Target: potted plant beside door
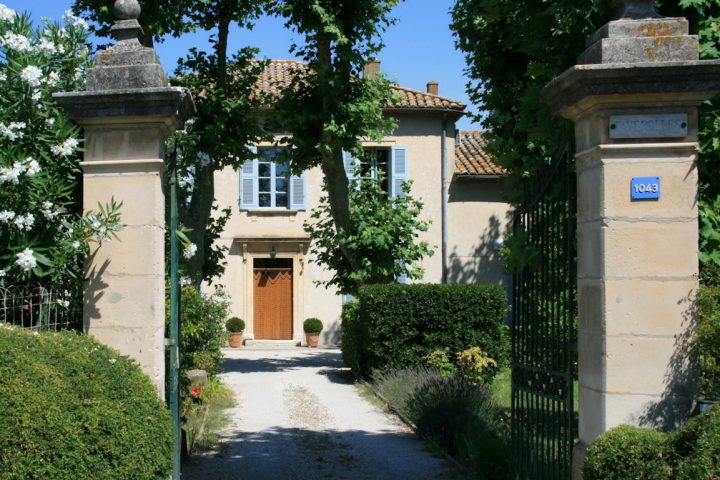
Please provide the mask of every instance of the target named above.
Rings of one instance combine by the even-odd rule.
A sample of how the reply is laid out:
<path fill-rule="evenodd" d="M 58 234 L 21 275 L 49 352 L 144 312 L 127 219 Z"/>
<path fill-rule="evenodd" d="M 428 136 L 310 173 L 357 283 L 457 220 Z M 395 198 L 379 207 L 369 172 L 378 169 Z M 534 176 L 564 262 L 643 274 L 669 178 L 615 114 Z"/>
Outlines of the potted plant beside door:
<path fill-rule="evenodd" d="M 241 346 L 242 342 L 242 336 L 245 326 L 245 322 L 241 319 L 237 317 L 232 317 L 226 321 L 226 329 L 229 334 L 229 346 L 232 348 L 237 348 Z"/>
<path fill-rule="evenodd" d="M 318 347 L 319 335 L 323 328 L 323 324 L 319 319 L 315 318 L 309 318 L 304 321 L 303 327 L 306 337 L 306 342 L 308 347 Z"/>

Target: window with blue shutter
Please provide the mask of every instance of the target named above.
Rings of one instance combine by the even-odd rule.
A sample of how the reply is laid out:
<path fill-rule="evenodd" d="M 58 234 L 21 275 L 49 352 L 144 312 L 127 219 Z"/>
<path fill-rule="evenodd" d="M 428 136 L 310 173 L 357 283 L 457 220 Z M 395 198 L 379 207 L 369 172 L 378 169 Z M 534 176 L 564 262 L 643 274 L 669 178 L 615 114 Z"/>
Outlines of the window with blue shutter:
<path fill-rule="evenodd" d="M 408 148 L 406 147 L 392 147 L 391 174 L 391 182 L 390 180 L 391 189 L 390 193 L 393 198 L 404 194 L 402 187 L 404 183 L 409 180 L 409 167 Z"/>
<path fill-rule="evenodd" d="M 259 158 L 245 162 L 241 170 L 240 201 L 242 210 L 283 210 L 306 210 L 306 203 L 307 189 L 305 172 L 298 176 L 291 176 L 287 164 L 274 161 L 282 152 L 283 148 L 273 147 L 261 147 L 256 149 Z"/>
<path fill-rule="evenodd" d="M 306 206 L 307 188 L 306 175 L 305 171 L 299 176 L 290 176 L 290 210 L 305 210 Z"/>

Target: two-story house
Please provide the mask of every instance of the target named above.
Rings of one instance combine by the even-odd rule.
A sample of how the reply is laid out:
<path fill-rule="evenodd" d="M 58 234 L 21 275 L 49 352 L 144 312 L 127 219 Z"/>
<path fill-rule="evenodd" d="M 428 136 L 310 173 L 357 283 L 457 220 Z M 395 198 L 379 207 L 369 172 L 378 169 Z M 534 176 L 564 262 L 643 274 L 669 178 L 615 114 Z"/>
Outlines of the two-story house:
<path fill-rule="evenodd" d="M 329 273 L 313 261 L 309 253 L 310 241 L 302 226 L 321 197 L 322 173 L 319 168 L 310 169 L 299 176 L 290 176 L 285 166 L 274 161 L 279 147 L 271 143 L 256 145 L 260 158 L 246 163 L 239 172 L 229 168 L 215 174 L 216 197 L 221 207 L 231 207 L 233 213 L 219 241 L 229 248 L 227 269 L 220 282 L 232 297 L 231 313 L 246 320 L 245 338 L 252 340 L 284 340 L 296 343 L 303 339 L 302 322 L 309 317 L 319 317 L 326 326 L 320 340 L 327 344 L 336 343 L 341 337 L 340 320 L 343 298 L 336 291 L 317 285 L 316 281 L 329 278 Z M 508 220 L 509 206 L 503 202 L 499 178 L 503 172 L 484 154 L 479 132 L 456 132 L 455 123 L 464 113 L 465 106 L 460 102 L 439 96 L 437 82 L 429 82 L 426 92 L 395 86 L 401 100 L 385 111 L 397 120 L 398 128 L 381 142 L 365 144 L 365 148 L 374 150 L 373 167 L 384 170 L 387 178 L 386 187 L 390 195 L 397 195 L 404 180 L 413 180 L 411 194 L 424 203 L 423 217 L 433 222 L 422 238 L 435 248 L 435 255 L 423 261 L 425 283 L 503 283 L 504 275 L 495 245 L 504 233 Z M 297 61 L 272 61 L 257 84 L 264 89 L 275 89 L 289 82 L 292 68 L 303 68 Z M 379 63 L 370 62 L 364 74 L 371 75 L 379 70 Z"/>

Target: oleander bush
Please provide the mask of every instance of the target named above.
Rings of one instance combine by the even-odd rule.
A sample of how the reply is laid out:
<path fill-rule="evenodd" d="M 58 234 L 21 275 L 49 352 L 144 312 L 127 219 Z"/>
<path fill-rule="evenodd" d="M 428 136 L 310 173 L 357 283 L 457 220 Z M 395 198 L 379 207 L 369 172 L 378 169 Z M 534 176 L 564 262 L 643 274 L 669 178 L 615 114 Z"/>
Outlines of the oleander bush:
<path fill-rule="evenodd" d="M 358 297 L 359 308 L 352 307 L 343 317 L 343 350 L 351 352 L 345 355 L 351 360 L 348 364 L 358 377 L 367 377 L 375 369 L 396 369 L 424 363 L 424 359 L 434 351 L 447 348 L 451 352 L 460 352 L 472 347 L 478 347 L 501 366 L 507 362 L 507 340 L 503 332 L 503 320 L 506 310 L 506 296 L 502 288 L 492 285 L 420 285 L 387 284 L 361 287 Z"/>
<path fill-rule="evenodd" d="M 70 332 L 36 334 L 20 329 L 0 325 L 0 378 L 4 379 L 0 399 L 0 477 L 4 480 L 95 480 L 166 480 L 170 476 L 172 440 L 170 415 L 155 388 L 136 363 L 89 337 Z"/>

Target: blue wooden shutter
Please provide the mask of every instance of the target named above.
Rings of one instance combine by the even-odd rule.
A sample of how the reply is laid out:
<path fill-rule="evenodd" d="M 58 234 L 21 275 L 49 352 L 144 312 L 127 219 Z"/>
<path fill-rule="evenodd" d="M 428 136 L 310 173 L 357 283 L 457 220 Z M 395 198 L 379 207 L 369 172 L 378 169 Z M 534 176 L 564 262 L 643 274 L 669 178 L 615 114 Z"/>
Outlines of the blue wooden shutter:
<path fill-rule="evenodd" d="M 305 171 L 299 176 L 291 176 L 290 179 L 289 191 L 290 199 L 290 210 L 305 210 L 306 208 L 307 188 L 306 171 Z"/>
<path fill-rule="evenodd" d="M 358 167 L 358 161 L 350 152 L 344 151 L 342 152 L 343 158 L 343 162 L 345 170 L 347 176 L 349 181 L 355 180 L 356 176 L 356 171 Z"/>
<path fill-rule="evenodd" d="M 241 169 L 240 182 L 240 206 L 241 210 L 249 210 L 258 208 L 258 159 L 247 159 L 244 163 Z M 257 152 L 257 147 L 250 147 L 251 151 Z"/>
<path fill-rule="evenodd" d="M 392 147 L 391 173 L 390 184 L 392 198 L 403 194 L 402 186 L 409 178 L 408 170 L 409 166 L 408 147 Z"/>

